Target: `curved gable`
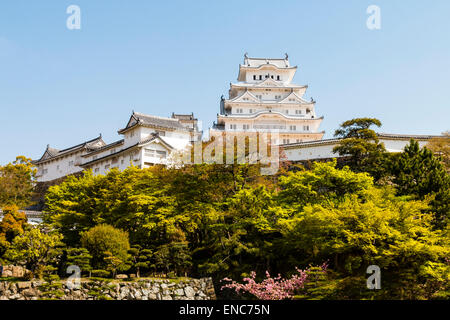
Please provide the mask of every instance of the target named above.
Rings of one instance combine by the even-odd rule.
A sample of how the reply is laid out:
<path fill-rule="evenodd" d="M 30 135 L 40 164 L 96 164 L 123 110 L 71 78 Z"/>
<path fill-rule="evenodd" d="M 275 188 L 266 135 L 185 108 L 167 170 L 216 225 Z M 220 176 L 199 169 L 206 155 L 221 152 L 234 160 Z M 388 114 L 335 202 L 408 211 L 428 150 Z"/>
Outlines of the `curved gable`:
<path fill-rule="evenodd" d="M 247 90 L 244 92 L 239 96 L 238 96 L 231 100 L 228 101 L 233 102 L 249 102 L 249 101 L 258 103 L 259 101 L 259 99 L 254 95 L 252 93 Z"/>
<path fill-rule="evenodd" d="M 302 98 L 294 92 L 291 92 L 287 97 L 280 101 L 278 102 L 281 103 L 301 103 L 303 104 L 308 102 Z"/>

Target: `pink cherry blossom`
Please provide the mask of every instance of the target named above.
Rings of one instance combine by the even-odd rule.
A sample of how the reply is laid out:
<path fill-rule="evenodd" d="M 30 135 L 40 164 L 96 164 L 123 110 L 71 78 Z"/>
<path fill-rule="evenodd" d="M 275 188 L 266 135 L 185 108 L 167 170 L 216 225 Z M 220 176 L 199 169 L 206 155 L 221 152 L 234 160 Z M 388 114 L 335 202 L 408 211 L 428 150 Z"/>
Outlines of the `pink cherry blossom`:
<path fill-rule="evenodd" d="M 269 272 L 266 270 L 266 277 L 262 282 L 258 283 L 255 280 L 256 276 L 256 272 L 252 271 L 249 277 L 243 278 L 244 283 L 239 283 L 229 278 L 225 278 L 221 281 L 225 281 L 232 282 L 221 286 L 221 291 L 225 288 L 234 289 L 237 293 L 246 292 L 251 294 L 261 300 L 277 300 L 292 299 L 296 291 L 303 288 L 308 279 L 308 273 L 309 269 L 302 270 L 296 268 L 297 273 L 292 275 L 290 279 L 283 279 L 280 274 L 272 279 Z M 323 272 L 326 272 L 328 265 L 326 262 L 320 266 Z"/>

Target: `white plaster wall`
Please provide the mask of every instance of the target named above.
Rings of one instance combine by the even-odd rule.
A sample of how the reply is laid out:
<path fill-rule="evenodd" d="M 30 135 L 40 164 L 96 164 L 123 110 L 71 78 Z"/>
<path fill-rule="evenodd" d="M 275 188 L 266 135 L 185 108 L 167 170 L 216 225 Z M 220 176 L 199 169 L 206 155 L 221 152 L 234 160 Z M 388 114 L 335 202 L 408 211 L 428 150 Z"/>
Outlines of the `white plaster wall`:
<path fill-rule="evenodd" d="M 141 161 L 141 156 L 139 150 L 130 150 L 129 152 L 125 152 L 116 157 L 118 162 L 113 163 L 111 158 L 100 161 L 93 164 L 85 169 L 92 169 L 94 175 L 105 174 L 115 167 L 122 171 L 124 170 L 132 164 L 140 167 Z M 108 165 L 110 166 L 108 168 L 104 167 Z"/>
<path fill-rule="evenodd" d="M 146 165 L 146 163 L 157 164 L 166 164 L 168 158 L 170 154 L 170 151 L 160 144 L 158 143 L 152 143 L 148 145 L 147 145 L 140 150 L 142 162 L 142 168 L 148 167 L 150 165 Z M 154 157 L 145 155 L 145 149 L 149 149 L 153 150 L 164 151 L 166 152 L 166 157 L 162 158 L 155 156 Z"/>
<path fill-rule="evenodd" d="M 384 138 L 380 138 L 380 142 L 383 142 L 385 145 L 385 147 L 388 151 L 393 152 L 402 152 L 405 146 L 409 144 L 409 140 L 391 140 Z M 420 148 L 424 147 L 428 142 L 428 140 L 416 140 L 419 144 Z"/>
<path fill-rule="evenodd" d="M 38 182 L 48 181 L 60 178 L 64 176 L 79 172 L 83 170 L 82 168 L 76 165 L 77 161 L 81 161 L 79 157 L 87 151 L 83 150 L 78 152 L 46 162 L 38 166 L 39 174 L 45 169 L 47 169 L 47 173 L 44 175 L 40 175 L 36 178 Z M 71 161 L 73 161 L 73 165 L 69 165 Z"/>
<path fill-rule="evenodd" d="M 142 135 L 141 131 L 142 127 L 139 126 L 135 128 L 126 132 L 123 136 L 124 140 L 124 143 L 123 148 L 126 148 L 131 146 L 137 143 L 141 140 L 141 135 Z"/>
<path fill-rule="evenodd" d="M 112 148 L 105 149 L 105 150 L 96 153 L 87 157 L 83 157 L 83 162 L 85 163 L 90 161 L 95 160 L 119 151 L 124 148 L 122 143 L 122 145 L 117 145 Z"/>
<path fill-rule="evenodd" d="M 265 80 L 265 75 L 269 74 L 270 75 L 274 75 L 274 79 L 272 80 L 276 80 L 278 74 L 280 77 L 280 81 L 278 82 L 282 82 L 285 84 L 289 84 L 292 80 L 295 74 L 295 70 L 293 69 L 288 70 L 284 69 L 276 69 L 271 66 L 257 70 L 248 70 L 246 73 L 246 77 L 245 81 L 249 83 L 256 83 L 262 81 L 258 79 L 260 74 L 262 76 L 262 80 Z M 256 81 L 252 79 L 255 74 L 257 77 Z"/>
<path fill-rule="evenodd" d="M 328 145 L 310 146 L 285 149 L 285 152 L 288 160 L 293 161 L 305 160 L 318 159 L 338 157 L 339 155 L 332 152 L 333 148 L 338 144 L 336 143 Z M 409 140 L 395 140 L 384 138 L 380 138 L 380 142 L 383 142 L 387 151 L 390 152 L 402 152 L 405 146 L 409 144 Z M 417 140 L 421 148 L 425 146 L 428 142 L 428 140 Z"/>
<path fill-rule="evenodd" d="M 314 159 L 331 158 L 336 156 L 332 151 L 334 145 L 321 145 L 323 146 L 307 147 L 291 149 L 285 149 L 285 153 L 288 160 L 293 161 L 305 160 Z"/>

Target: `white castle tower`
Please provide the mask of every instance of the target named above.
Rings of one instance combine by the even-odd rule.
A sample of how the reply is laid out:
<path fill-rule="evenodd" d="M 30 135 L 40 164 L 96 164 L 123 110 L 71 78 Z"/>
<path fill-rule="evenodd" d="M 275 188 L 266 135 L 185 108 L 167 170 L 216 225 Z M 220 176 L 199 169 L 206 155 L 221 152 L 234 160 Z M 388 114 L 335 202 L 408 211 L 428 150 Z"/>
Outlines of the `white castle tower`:
<path fill-rule="evenodd" d="M 313 99 L 306 101 L 303 97 L 308 85 L 298 85 L 291 83 L 298 66 L 290 66 L 287 53 L 283 59 L 255 58 L 250 58 L 245 54 L 243 64 L 239 66 L 238 83 L 230 83 L 229 95 L 228 99 L 221 98 L 220 112 L 217 116 L 217 122 L 210 131 L 211 137 L 224 132 L 231 133 L 254 132 L 261 131 L 278 130 L 280 141 L 273 141 L 278 144 L 285 144 L 321 140 L 325 132 L 317 131 L 324 117 L 317 117 L 315 111 L 315 103 Z"/>

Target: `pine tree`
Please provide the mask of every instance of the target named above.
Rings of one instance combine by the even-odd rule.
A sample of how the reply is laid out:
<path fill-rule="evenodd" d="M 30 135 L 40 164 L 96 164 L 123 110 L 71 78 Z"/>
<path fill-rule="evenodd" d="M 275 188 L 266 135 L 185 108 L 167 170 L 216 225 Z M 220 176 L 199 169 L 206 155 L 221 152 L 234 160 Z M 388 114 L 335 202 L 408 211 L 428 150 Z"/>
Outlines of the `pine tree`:
<path fill-rule="evenodd" d="M 384 175 L 383 161 L 385 157 L 386 151 L 383 143 L 380 143 L 376 132 L 369 127 L 374 126 L 380 127 L 381 123 L 378 119 L 372 118 L 357 118 L 346 121 L 341 124 L 340 128 L 336 130 L 334 136 L 342 139 L 337 146 L 333 147 L 333 152 L 337 153 L 341 156 L 346 156 L 350 158 L 347 163 L 354 172 L 368 172 L 374 177 L 376 181 L 382 178 Z"/>
<path fill-rule="evenodd" d="M 393 157 L 390 166 L 390 170 L 399 195 L 414 195 L 421 199 L 431 195 L 435 197 L 431 203 L 433 210 L 436 214 L 436 224 L 441 227 L 447 223 L 450 216 L 450 196 L 449 192 L 450 186 L 450 175 L 448 174 L 439 157 L 434 156 L 432 151 L 425 147 L 421 149 L 417 141 L 412 139 L 401 154 Z"/>

